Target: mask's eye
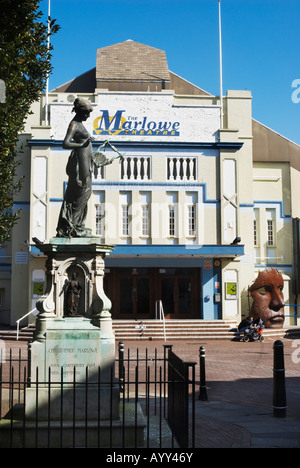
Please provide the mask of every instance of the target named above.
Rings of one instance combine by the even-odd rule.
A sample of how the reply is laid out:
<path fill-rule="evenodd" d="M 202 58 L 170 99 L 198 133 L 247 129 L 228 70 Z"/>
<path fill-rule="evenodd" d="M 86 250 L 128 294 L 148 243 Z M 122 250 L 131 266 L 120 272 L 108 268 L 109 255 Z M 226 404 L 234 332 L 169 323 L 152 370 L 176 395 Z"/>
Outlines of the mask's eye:
<path fill-rule="evenodd" d="M 266 294 L 266 288 L 264 287 L 262 287 L 257 290 L 259 294 L 264 295 Z"/>

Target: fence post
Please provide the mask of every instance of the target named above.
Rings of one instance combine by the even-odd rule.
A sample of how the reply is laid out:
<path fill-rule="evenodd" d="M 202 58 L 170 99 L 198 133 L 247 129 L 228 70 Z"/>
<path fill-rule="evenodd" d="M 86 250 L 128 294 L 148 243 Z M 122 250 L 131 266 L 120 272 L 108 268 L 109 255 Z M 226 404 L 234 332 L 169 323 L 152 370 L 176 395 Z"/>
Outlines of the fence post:
<path fill-rule="evenodd" d="M 274 356 L 273 379 L 273 416 L 278 417 L 286 417 L 286 410 L 287 406 L 286 401 L 285 376 L 284 359 L 284 347 L 282 341 L 276 340 L 273 347 L 274 351 Z"/>
<path fill-rule="evenodd" d="M 119 344 L 118 348 L 119 350 L 119 384 L 120 392 L 124 392 L 124 342 L 120 341 Z"/>
<path fill-rule="evenodd" d="M 163 364 L 164 362 L 163 369 L 163 381 L 164 401 L 164 415 L 166 418 L 166 403 L 167 398 L 166 385 L 167 381 L 168 383 L 167 368 L 167 364 L 169 360 L 169 352 L 172 351 L 173 345 L 168 344 L 164 344 L 163 346 L 164 350 L 164 357 Z"/>
<path fill-rule="evenodd" d="M 200 390 L 198 398 L 199 400 L 206 401 L 208 400 L 206 386 L 205 366 L 205 349 L 202 345 L 199 350 L 200 364 Z"/>

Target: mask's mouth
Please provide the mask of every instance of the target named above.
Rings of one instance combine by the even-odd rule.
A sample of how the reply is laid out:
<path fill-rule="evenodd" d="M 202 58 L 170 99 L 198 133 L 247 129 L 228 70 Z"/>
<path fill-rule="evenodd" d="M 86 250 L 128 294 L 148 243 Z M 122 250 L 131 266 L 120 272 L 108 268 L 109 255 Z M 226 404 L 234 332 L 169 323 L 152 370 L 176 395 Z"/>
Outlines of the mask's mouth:
<path fill-rule="evenodd" d="M 274 323 L 279 323 L 284 321 L 284 315 L 281 313 L 274 315 L 270 318 L 270 322 L 276 324 Z"/>

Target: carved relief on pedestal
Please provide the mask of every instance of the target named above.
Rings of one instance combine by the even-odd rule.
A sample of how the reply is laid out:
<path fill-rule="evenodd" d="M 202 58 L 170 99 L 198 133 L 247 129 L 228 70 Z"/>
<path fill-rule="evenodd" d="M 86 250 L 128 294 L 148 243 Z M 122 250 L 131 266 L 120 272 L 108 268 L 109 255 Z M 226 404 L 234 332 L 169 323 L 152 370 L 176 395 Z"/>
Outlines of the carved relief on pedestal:
<path fill-rule="evenodd" d="M 105 323 L 105 327 L 111 319 L 110 308 L 111 310 L 111 302 L 104 292 L 103 284 L 105 263 L 104 259 L 106 252 L 99 252 L 96 248 L 92 251 L 84 251 L 74 248 L 72 252 L 60 252 L 53 249 L 48 253 L 48 257 L 46 261 L 46 273 L 47 281 L 46 292 L 39 300 L 37 304 L 37 308 L 40 312 L 38 316 L 38 328 L 44 329 L 43 321 L 54 318 L 75 317 L 84 317 L 90 319 L 94 325 L 101 327 L 101 322 Z"/>

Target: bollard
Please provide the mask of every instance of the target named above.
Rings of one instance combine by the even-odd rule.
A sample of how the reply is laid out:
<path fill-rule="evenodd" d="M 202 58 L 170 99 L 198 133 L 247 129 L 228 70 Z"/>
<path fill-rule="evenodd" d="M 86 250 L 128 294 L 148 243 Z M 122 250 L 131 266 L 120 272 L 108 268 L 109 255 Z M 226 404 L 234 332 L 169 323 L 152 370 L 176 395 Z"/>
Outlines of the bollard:
<path fill-rule="evenodd" d="M 205 367 L 205 349 L 202 345 L 199 350 L 200 360 L 200 390 L 198 399 L 203 401 L 207 401 L 208 400 L 206 386 Z"/>
<path fill-rule="evenodd" d="M 283 343 L 279 340 L 275 341 L 273 348 L 274 350 L 274 357 L 273 380 L 273 416 L 278 417 L 286 417 L 286 410 L 287 406 L 286 401 L 285 376 Z"/>

